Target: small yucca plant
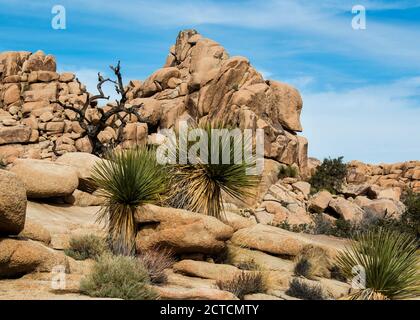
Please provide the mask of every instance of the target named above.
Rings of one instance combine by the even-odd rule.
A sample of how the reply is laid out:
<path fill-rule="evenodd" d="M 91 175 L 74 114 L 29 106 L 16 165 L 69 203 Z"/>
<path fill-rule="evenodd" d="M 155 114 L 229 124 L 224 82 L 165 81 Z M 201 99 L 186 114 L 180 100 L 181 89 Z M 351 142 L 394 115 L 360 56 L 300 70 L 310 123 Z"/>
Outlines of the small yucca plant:
<path fill-rule="evenodd" d="M 377 300 L 391 299 L 393 300 L 411 298 L 420 295 L 420 276 L 418 266 L 419 260 L 418 258 L 416 241 L 409 235 L 386 229 L 379 228 L 357 235 L 349 248 L 342 252 L 338 257 L 338 266 L 345 277 L 351 280 L 354 275 L 352 271 L 354 267 L 359 266 L 363 267 L 365 272 L 366 280 L 365 288 L 358 291 L 351 296 L 350 299 Z"/>
<path fill-rule="evenodd" d="M 243 153 L 243 146 L 248 141 L 242 141 L 244 144 L 239 147 L 234 148 L 236 141 L 226 133 L 217 138 L 219 142 L 218 144 L 212 133 L 212 129 L 227 130 L 223 125 L 219 124 L 214 125 L 206 124 L 198 128 L 202 130 L 199 134 L 200 141 L 207 140 L 207 148 L 203 153 L 196 157 L 194 163 L 179 164 L 174 166 L 171 171 L 172 182 L 171 185 L 171 191 L 168 198 L 168 204 L 173 207 L 180 208 L 209 215 L 224 220 L 223 193 L 233 198 L 241 201 L 253 196 L 252 190 L 257 184 L 259 180 L 257 176 L 248 174 L 247 171 L 255 166 L 255 162 L 243 159 L 241 162 L 237 161 L 238 153 Z M 177 159 L 179 156 L 179 145 L 175 149 Z M 219 155 L 219 160 L 216 164 L 214 160 L 215 155 Z M 222 154 L 229 159 L 228 163 L 224 162 Z M 190 145 L 193 143 L 185 141 L 184 144 Z"/>
<path fill-rule="evenodd" d="M 156 162 L 156 153 L 151 149 L 145 148 L 138 148 L 126 150 L 114 150 L 107 155 L 107 160 L 99 162 L 95 167 L 93 171 L 92 178 L 94 182 L 98 187 L 101 195 L 106 198 L 106 203 L 98 213 L 98 220 L 106 222 L 108 232 L 108 236 L 112 249 L 114 253 L 127 255 L 134 253 L 134 248 L 136 232 L 135 214 L 142 209 L 143 205 L 149 203 L 155 203 L 159 201 L 161 196 L 166 190 L 167 177 L 164 168 Z"/>

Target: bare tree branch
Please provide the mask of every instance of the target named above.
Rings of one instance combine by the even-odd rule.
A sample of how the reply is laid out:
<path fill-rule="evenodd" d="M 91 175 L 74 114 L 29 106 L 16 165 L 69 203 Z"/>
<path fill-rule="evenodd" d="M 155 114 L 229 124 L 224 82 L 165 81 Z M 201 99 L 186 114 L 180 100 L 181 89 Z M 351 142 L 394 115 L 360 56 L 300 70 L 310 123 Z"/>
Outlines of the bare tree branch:
<path fill-rule="evenodd" d="M 127 107 L 126 104 L 128 100 L 127 95 L 129 88 L 125 88 L 122 78 L 120 60 L 116 66 L 109 66 L 116 76 L 116 80 L 105 78 L 98 72 L 98 80 L 97 89 L 100 94 L 94 95 L 87 94 L 87 98 L 82 108 L 78 108 L 73 104 L 66 104 L 59 101 L 54 101 L 65 109 L 75 112 L 77 116 L 76 119 L 84 131 L 82 137 L 87 136 L 93 147 L 93 153 L 100 156 L 106 151 L 107 146 L 100 142 L 98 138 L 99 133 L 106 129 L 110 125 L 117 131 L 117 136 L 113 144 L 118 145 L 123 142 L 124 129 L 126 128 L 131 115 L 135 116 L 138 122 L 148 123 L 149 122 L 140 115 L 139 111 L 143 106 L 143 104 Z M 112 106 L 110 110 L 106 111 L 102 108 L 97 106 L 98 100 L 109 100 L 110 97 L 104 94 L 103 87 L 104 83 L 111 83 L 115 85 L 115 89 L 120 97 L 115 106 Z M 94 123 L 87 118 L 86 114 L 89 108 L 95 108 L 99 113 L 100 119 Z M 118 119 L 121 123 L 118 128 L 115 128 Z M 107 121 L 114 116 L 111 124 Z"/>

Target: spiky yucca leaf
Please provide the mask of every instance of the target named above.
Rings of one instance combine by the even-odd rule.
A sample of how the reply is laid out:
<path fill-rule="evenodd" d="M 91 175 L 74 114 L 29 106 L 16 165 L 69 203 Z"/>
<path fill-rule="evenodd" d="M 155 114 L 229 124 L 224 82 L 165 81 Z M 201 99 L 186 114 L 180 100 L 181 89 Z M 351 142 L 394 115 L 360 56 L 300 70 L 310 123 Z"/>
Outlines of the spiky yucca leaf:
<path fill-rule="evenodd" d="M 356 236 L 350 247 L 341 253 L 337 258 L 339 267 L 344 275 L 349 279 L 353 278 L 352 269 L 356 266 L 361 266 L 365 269 L 366 281 L 365 288 L 353 294 L 352 299 L 405 299 L 420 295 L 420 276 L 417 264 L 419 262 L 416 243 L 414 239 L 408 235 L 394 231 L 381 228 L 372 230 Z"/>
<path fill-rule="evenodd" d="M 160 195 L 166 191 L 167 176 L 163 167 L 157 163 L 155 151 L 147 148 L 138 148 L 126 150 L 115 150 L 110 152 L 107 156 L 107 160 L 99 162 L 93 170 L 92 178 L 94 182 L 99 188 L 100 195 L 106 198 L 106 203 L 98 213 L 98 220 L 105 222 L 107 226 L 109 239 L 111 243 L 113 251 L 116 253 L 128 255 L 133 253 L 136 233 L 135 215 L 137 211 L 141 210 L 143 205 L 149 203 L 157 203 L 160 199 Z"/>
<path fill-rule="evenodd" d="M 240 144 L 234 141 L 227 131 L 219 137 L 212 136 L 212 129 L 230 130 L 223 125 L 219 124 L 211 125 L 207 123 L 197 128 L 190 129 L 200 129 L 198 136 L 199 141 L 207 141 L 207 147 L 202 154 L 196 157 L 192 164 L 188 159 L 186 164 L 175 165 L 172 169 L 172 185 L 168 204 L 175 207 L 206 214 L 224 220 L 223 193 L 231 197 L 242 201 L 254 195 L 251 190 L 256 186 L 259 180 L 257 176 L 248 174 L 247 171 L 255 166 L 255 162 L 248 160 L 234 161 L 244 154 L 243 147 L 247 141 L 242 140 Z M 180 150 L 178 145 L 175 149 L 177 159 L 179 159 Z M 186 141 L 180 143 L 189 146 L 188 151 L 193 143 Z M 211 158 L 219 155 L 218 164 Z M 228 159 L 227 163 L 223 158 L 223 154 Z M 219 143 L 216 143 L 216 139 L 219 139 Z"/>

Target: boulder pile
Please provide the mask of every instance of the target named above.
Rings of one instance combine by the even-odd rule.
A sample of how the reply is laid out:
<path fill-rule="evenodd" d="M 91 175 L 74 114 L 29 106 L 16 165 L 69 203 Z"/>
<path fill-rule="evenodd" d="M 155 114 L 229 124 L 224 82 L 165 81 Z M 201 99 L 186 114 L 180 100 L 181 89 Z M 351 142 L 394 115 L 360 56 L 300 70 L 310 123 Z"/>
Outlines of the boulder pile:
<path fill-rule="evenodd" d="M 390 164 L 382 164 L 376 165 L 366 164 L 359 161 L 353 161 L 349 163 L 349 171 L 347 180 L 352 183 L 363 184 L 361 183 L 376 184 L 382 187 L 398 187 L 404 189 L 408 188 L 420 194 L 420 161 L 412 161 Z"/>
<path fill-rule="evenodd" d="M 237 126 L 243 129 L 263 129 L 265 133 L 265 157 L 285 164 L 298 166 L 304 174 L 308 168 L 307 149 L 307 140 L 296 134 L 302 131 L 300 115 L 303 104 L 299 91 L 286 84 L 264 79 L 245 57 L 231 57 L 221 45 L 212 40 L 204 38 L 194 30 L 181 31 L 170 52 L 165 65 L 144 81 L 134 80 L 127 85 L 128 106 L 141 105 L 139 113 L 148 123 L 138 123 L 134 118 L 124 127 L 123 146 L 155 143 L 160 129 L 176 128 L 180 121 L 200 123 L 210 120 Z M 62 106 L 70 104 L 80 110 L 88 98 L 86 88 L 72 73 L 57 73 L 55 57 L 39 51 L 34 53 L 28 52 L 0 52 L 0 160 L 5 164 L 12 163 L 16 158 L 53 159 L 69 152 L 92 153 L 92 146 L 78 120 L 78 113 Z M 116 138 L 121 121 L 110 117 L 108 125 L 97 137 L 105 144 Z M 89 121 L 98 121 L 98 107 L 108 111 L 114 104 L 103 106 L 91 105 L 86 113 Z"/>
<path fill-rule="evenodd" d="M 162 128 L 172 128 L 181 120 L 197 123 L 209 121 L 225 122 L 243 129 L 263 129 L 265 133 L 265 157 L 290 165 L 295 164 L 301 168 L 303 173 L 307 168 L 307 140 L 296 133 L 302 131 L 300 116 L 303 104 L 299 92 L 294 88 L 286 84 L 264 79 L 245 57 L 231 57 L 221 45 L 214 41 L 203 37 L 196 30 L 187 30 L 180 33 L 174 46 L 172 46 L 165 65 L 144 81 L 131 81 L 129 95 L 131 105 L 144 103 L 144 109 L 155 124 Z"/>

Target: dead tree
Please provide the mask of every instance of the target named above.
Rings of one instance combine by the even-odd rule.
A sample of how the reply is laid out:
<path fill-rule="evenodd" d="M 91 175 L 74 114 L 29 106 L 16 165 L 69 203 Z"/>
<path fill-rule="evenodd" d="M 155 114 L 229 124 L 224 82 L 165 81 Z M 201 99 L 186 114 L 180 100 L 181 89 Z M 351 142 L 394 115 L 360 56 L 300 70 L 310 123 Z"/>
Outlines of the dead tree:
<path fill-rule="evenodd" d="M 110 126 L 115 128 L 118 120 L 121 122 L 117 130 L 117 136 L 112 145 L 116 146 L 123 142 L 125 128 L 131 115 L 136 116 L 138 122 L 148 123 L 148 121 L 140 116 L 139 111 L 143 104 L 130 106 L 126 106 L 127 98 L 128 88 L 124 88 L 119 60 L 117 66 L 109 66 L 116 76 L 116 80 L 105 78 L 98 72 L 98 80 L 97 89 L 100 94 L 94 95 L 87 93 L 87 100 L 82 107 L 78 107 L 60 102 L 56 101 L 60 106 L 76 113 L 76 119 L 84 131 L 81 136 L 82 138 L 87 136 L 93 148 L 92 153 L 98 156 L 102 156 L 110 146 L 102 143 L 98 138 L 99 133 Z M 115 91 L 119 94 L 120 99 L 115 101 L 117 104 L 107 111 L 97 105 L 99 100 L 109 100 L 110 96 L 105 96 L 102 86 L 107 82 L 115 84 Z M 87 118 L 86 113 L 90 108 L 94 108 L 99 112 L 100 118 L 92 121 Z M 111 124 L 108 120 L 112 118 Z"/>

